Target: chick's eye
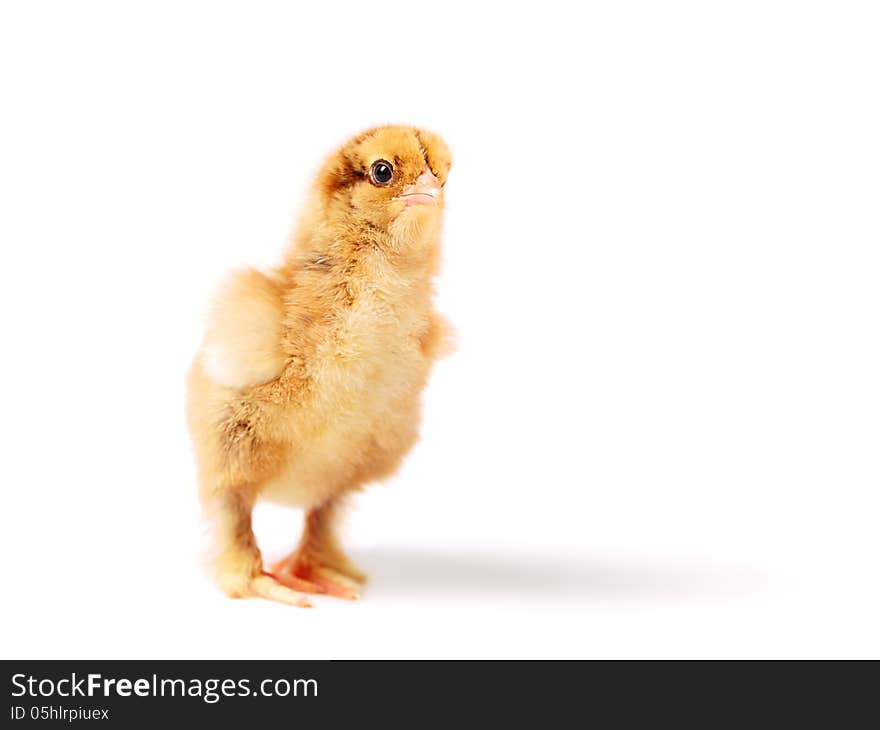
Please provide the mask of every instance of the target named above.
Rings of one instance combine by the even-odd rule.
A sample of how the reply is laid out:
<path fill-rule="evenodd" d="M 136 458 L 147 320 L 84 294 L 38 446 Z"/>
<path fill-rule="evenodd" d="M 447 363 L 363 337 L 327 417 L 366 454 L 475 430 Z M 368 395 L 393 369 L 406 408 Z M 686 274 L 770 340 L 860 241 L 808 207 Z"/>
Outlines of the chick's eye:
<path fill-rule="evenodd" d="M 378 185 L 387 185 L 392 181 L 393 175 L 393 169 L 391 164 L 384 160 L 378 160 L 372 164 L 370 171 L 370 176 L 373 182 Z"/>

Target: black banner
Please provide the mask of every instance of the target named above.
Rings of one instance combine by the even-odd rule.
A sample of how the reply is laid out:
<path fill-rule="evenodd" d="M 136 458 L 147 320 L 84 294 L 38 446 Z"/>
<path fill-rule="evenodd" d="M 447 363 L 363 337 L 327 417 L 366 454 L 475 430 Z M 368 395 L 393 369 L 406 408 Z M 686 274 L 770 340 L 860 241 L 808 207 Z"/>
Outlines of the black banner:
<path fill-rule="evenodd" d="M 841 666 L 800 663 L 713 662 L 637 663 L 617 662 L 371 661 L 3 661 L 7 700 L 2 727 L 28 727 L 42 722 L 129 728 L 242 723 L 243 728 L 270 721 L 288 728 L 307 721 L 334 728 L 348 722 L 365 722 L 417 728 L 438 723 L 465 727 L 509 721 L 545 727 L 585 724 L 597 718 L 611 719 L 615 725 L 626 721 L 698 719 L 712 726 L 735 722 L 762 725 L 769 722 L 787 724 L 798 714 L 836 726 L 875 716 L 876 664 L 851 665 L 854 676 L 842 677 Z"/>

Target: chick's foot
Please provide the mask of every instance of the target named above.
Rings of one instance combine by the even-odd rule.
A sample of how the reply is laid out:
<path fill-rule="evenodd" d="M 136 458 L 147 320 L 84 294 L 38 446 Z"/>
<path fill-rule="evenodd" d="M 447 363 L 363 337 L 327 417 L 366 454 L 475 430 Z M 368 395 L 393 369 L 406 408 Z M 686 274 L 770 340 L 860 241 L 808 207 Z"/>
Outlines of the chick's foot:
<path fill-rule="evenodd" d="M 298 550 L 272 566 L 271 575 L 281 584 L 295 591 L 323 594 L 349 600 L 357 600 L 360 596 L 361 582 L 329 566 L 317 563 L 306 557 Z"/>
<path fill-rule="evenodd" d="M 308 608 L 312 607 L 306 592 L 287 584 L 264 572 L 252 577 L 239 573 L 222 574 L 218 575 L 218 582 L 222 590 L 232 597 L 237 598 L 262 598 L 286 604 L 292 606 Z"/>

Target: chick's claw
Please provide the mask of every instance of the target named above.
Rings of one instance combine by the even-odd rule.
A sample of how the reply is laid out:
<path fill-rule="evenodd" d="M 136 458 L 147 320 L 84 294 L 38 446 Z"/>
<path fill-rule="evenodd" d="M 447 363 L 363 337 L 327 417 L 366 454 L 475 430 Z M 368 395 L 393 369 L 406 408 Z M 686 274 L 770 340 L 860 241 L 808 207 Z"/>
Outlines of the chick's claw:
<path fill-rule="evenodd" d="M 322 594 L 327 592 L 323 586 L 316 582 L 301 578 L 283 569 L 279 569 L 277 565 L 268 574 L 282 585 L 299 592 L 313 594 Z"/>
<path fill-rule="evenodd" d="M 346 576 L 328 567 L 310 565 L 304 562 L 294 553 L 275 564 L 272 568 L 271 572 L 278 582 L 295 590 L 311 593 L 320 593 L 348 600 L 357 600 L 360 596 L 360 585 Z"/>
<path fill-rule="evenodd" d="M 357 600 L 360 596 L 360 587 L 350 581 L 344 576 L 329 569 L 321 569 L 317 572 L 311 573 L 309 579 L 319 584 L 324 590 L 329 595 L 348 600 Z"/>
<path fill-rule="evenodd" d="M 270 574 L 262 573 L 251 580 L 241 597 L 259 597 L 296 607 L 311 608 L 313 604 L 309 602 L 308 596 L 303 593 L 285 585 Z"/>

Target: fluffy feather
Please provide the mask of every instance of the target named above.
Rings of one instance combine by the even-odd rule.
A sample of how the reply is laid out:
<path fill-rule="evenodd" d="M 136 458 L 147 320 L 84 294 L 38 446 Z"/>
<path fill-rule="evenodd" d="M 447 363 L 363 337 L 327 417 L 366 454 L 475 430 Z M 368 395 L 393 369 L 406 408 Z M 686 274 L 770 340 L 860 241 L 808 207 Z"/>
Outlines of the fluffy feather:
<path fill-rule="evenodd" d="M 280 374 L 285 362 L 284 354 L 281 348 L 283 308 L 283 295 L 279 280 L 252 269 L 231 273 L 219 289 L 210 312 L 202 350 L 203 366 L 206 375 L 217 384 L 234 388 L 252 386 L 272 380 Z"/>

